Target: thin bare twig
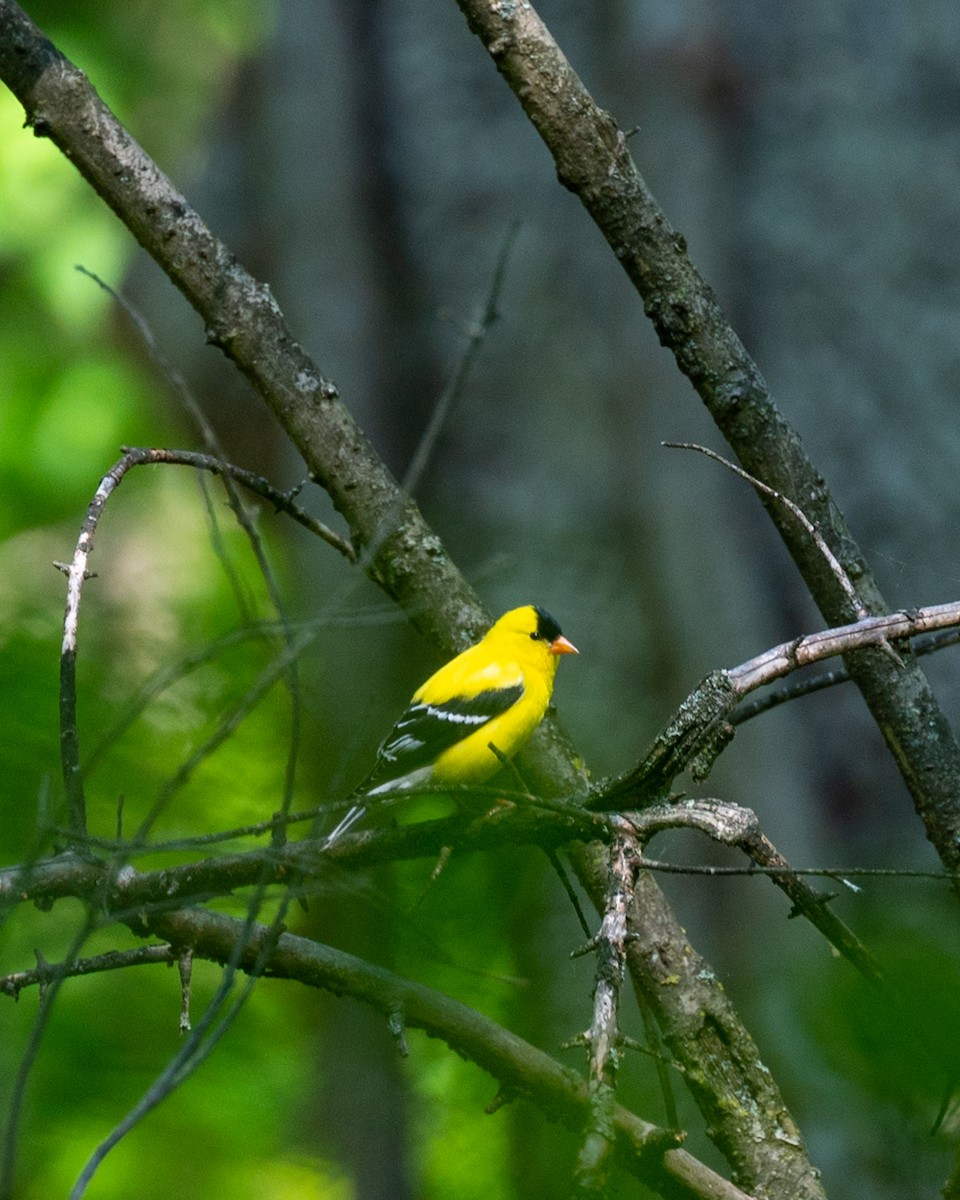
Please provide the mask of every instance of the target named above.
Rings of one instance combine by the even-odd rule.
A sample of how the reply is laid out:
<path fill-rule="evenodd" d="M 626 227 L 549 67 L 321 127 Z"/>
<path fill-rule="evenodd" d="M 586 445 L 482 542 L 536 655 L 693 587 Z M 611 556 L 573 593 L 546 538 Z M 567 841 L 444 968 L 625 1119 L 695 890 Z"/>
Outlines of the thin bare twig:
<path fill-rule="evenodd" d="M 132 838 L 134 846 L 143 842 L 171 799 L 189 780 L 197 768 L 220 746 L 229 739 L 246 718 L 314 638 L 316 632 L 309 630 L 300 634 L 270 661 L 234 706 L 221 717 L 213 731 L 180 766 L 161 788 L 153 804 Z M 272 830 L 282 827 L 275 818 L 269 823 Z"/>
<path fill-rule="evenodd" d="M 55 1002 L 66 977 L 63 967 L 78 955 L 81 947 L 95 929 L 97 922 L 89 905 L 84 918 L 74 937 L 60 970 L 41 982 L 41 999 L 38 1012 L 31 1031 L 30 1037 L 11 1087 L 8 1113 L 3 1134 L 2 1157 L 0 1164 L 0 1196 L 5 1200 L 13 1199 L 18 1134 L 29 1077 L 38 1055 L 43 1038 L 49 1023 Z M 44 966 L 38 963 L 38 969 Z"/>
<path fill-rule="evenodd" d="M 108 499 L 131 468 L 154 463 L 169 463 L 188 466 L 230 476 L 267 498 L 279 509 L 288 513 L 352 560 L 356 557 L 350 544 L 303 512 L 290 498 L 259 477 L 212 456 L 154 448 L 129 448 L 102 479 L 87 511 L 72 561 L 67 569 L 68 584 L 61 657 L 60 716 L 61 763 L 67 798 L 67 824 L 72 836 L 81 837 L 86 831 L 86 804 L 81 770 L 77 719 L 76 664 L 80 606 L 84 581 L 90 576 L 88 565 L 99 520 Z M 277 660 L 286 669 L 293 663 L 302 646 L 302 639 L 293 642 L 287 628 L 287 652 Z M 288 807 L 292 794 L 288 781 L 284 802 Z"/>
<path fill-rule="evenodd" d="M 186 1036 L 178 1052 L 141 1098 L 91 1154 L 69 1194 L 69 1200 L 81 1200 L 91 1180 L 108 1154 L 145 1116 L 155 1108 L 208 1058 L 244 1007 L 259 979 L 268 966 L 284 927 L 284 921 L 293 895 L 288 888 L 269 926 L 258 925 L 257 918 L 265 893 L 265 881 L 261 880 L 249 904 L 245 918 L 236 923 L 236 939 L 225 961 L 223 976 L 215 994 L 201 1018 Z M 227 1005 L 240 966 L 255 940 L 256 949 L 253 959 L 243 966 L 246 978 L 239 994 Z M 142 913 L 133 922 L 139 927 L 144 921 Z"/>
<path fill-rule="evenodd" d="M 505 278 L 510 255 L 519 229 L 519 222 L 515 221 L 510 224 L 500 249 L 480 319 L 466 329 L 467 346 L 449 382 L 436 403 L 401 483 L 402 490 L 409 495 L 415 493 L 449 414 L 463 392 L 475 358 L 487 336 L 488 332 L 499 316 L 498 305 Z"/>
<path fill-rule="evenodd" d="M 849 886 L 850 879 L 867 878 L 925 880 L 948 883 L 956 882 L 956 877 L 942 871 L 903 868 L 847 867 L 797 867 L 778 865 L 760 865 L 755 863 L 745 866 L 710 864 L 690 864 L 672 863 L 643 856 L 643 869 L 664 873 L 694 876 L 717 877 L 756 877 L 790 875 L 828 878 Z"/>
<path fill-rule="evenodd" d="M 283 632 L 283 626 L 275 619 L 240 626 L 219 637 L 206 642 L 201 648 L 187 652 L 178 659 L 158 669 L 147 679 L 133 698 L 128 701 L 118 719 L 83 757 L 82 772 L 85 779 L 89 777 L 108 750 L 136 721 L 152 702 L 167 689 L 195 670 L 215 660 L 220 655 L 236 646 L 256 639 L 273 640 Z M 306 620 L 289 622 L 288 627 L 295 634 L 311 632 L 315 635 L 332 626 L 344 626 L 396 624 L 405 620 L 404 614 L 393 607 L 389 609 L 378 608 L 350 613 L 324 613 Z"/>
<path fill-rule="evenodd" d="M 759 491 L 784 506 L 799 523 L 812 539 L 842 589 L 858 618 L 864 618 L 869 615 L 869 611 L 858 594 L 847 572 L 827 544 L 821 533 L 796 503 L 780 491 L 768 485 L 718 453 L 709 448 L 697 443 L 665 441 L 660 444 L 666 448 L 690 450 L 700 453 L 717 462 Z"/>
<path fill-rule="evenodd" d="M 755 813 L 739 805 L 711 798 L 685 799 L 681 803 L 660 805 L 611 819 L 616 823 L 632 829 L 643 848 L 656 833 L 672 828 L 685 827 L 699 830 L 718 843 L 737 847 L 753 862 L 764 868 L 777 868 L 769 877 L 789 897 L 795 909 L 804 915 L 835 949 L 852 963 L 856 969 L 874 984 L 882 983 L 882 973 L 874 957 L 848 926 L 828 908 L 829 897 L 817 893 L 790 869 L 790 865 L 763 833 Z"/>
<path fill-rule="evenodd" d="M 868 617 L 847 625 L 824 630 L 780 644 L 726 672 L 738 698 L 785 675 L 805 665 L 853 651 L 960 625 L 960 601 Z"/>
<path fill-rule="evenodd" d="M 17 999 L 21 991 L 32 986 L 46 987 L 55 980 L 91 975 L 145 965 L 164 964 L 169 965 L 177 960 L 177 954 L 169 944 L 151 944 L 122 951 L 112 951 L 88 958 L 69 958 L 57 964 L 41 963 L 35 968 L 0 976 L 0 992 Z"/>
<path fill-rule="evenodd" d="M 164 463 L 187 466 L 230 478 L 269 502 L 275 510 L 289 516 L 303 527 L 335 549 L 351 563 L 357 561 L 357 552 L 349 541 L 295 503 L 296 489 L 283 491 L 255 473 L 214 456 L 191 451 L 163 448 L 124 447 L 124 455 L 132 458 L 130 466 Z"/>

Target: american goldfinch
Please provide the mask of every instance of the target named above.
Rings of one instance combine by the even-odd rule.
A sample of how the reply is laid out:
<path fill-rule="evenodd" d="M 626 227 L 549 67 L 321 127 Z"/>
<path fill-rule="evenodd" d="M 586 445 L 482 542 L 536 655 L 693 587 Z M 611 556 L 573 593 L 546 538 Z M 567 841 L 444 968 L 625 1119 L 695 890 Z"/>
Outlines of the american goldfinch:
<path fill-rule="evenodd" d="M 552 693 L 559 656 L 578 653 L 552 616 L 542 608 L 528 605 L 509 611 L 498 620 L 481 640 L 443 666 L 417 690 L 381 747 L 373 770 L 353 794 L 371 797 L 430 784 L 475 784 L 485 782 L 502 766 L 502 757 L 513 757 L 543 719 Z M 324 849 L 330 846 L 366 812 L 365 803 L 353 806 L 325 840 Z"/>

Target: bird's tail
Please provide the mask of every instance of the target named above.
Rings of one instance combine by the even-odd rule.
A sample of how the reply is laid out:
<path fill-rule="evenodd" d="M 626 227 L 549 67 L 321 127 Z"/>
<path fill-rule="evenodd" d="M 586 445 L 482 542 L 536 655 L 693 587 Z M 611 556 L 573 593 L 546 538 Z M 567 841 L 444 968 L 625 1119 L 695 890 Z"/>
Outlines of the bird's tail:
<path fill-rule="evenodd" d="M 349 810 L 333 830 L 326 837 L 322 849 L 327 849 L 332 845 L 358 821 L 362 818 L 366 811 L 366 805 L 355 805 Z"/>

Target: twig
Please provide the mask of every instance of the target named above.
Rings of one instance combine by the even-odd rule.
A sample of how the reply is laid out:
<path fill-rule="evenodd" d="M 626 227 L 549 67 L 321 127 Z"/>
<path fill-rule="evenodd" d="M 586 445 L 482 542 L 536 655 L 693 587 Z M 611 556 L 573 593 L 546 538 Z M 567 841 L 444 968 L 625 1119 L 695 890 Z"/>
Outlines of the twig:
<path fill-rule="evenodd" d="M 89 905 L 83 922 L 74 936 L 66 957 L 58 972 L 39 982 L 41 986 L 41 998 L 38 1012 L 31 1031 L 29 1040 L 10 1090 L 10 1100 L 3 1136 L 2 1159 L 0 1163 L 0 1197 L 13 1198 L 18 1132 L 30 1073 L 37 1058 L 42 1040 L 48 1026 L 55 1002 L 66 977 L 64 965 L 76 957 L 81 947 L 93 931 L 97 922 Z M 38 969 L 43 971 L 44 965 L 38 962 Z"/>
<path fill-rule="evenodd" d="M 851 962 L 862 975 L 875 985 L 883 985 L 885 981 L 880 965 L 867 948 L 846 924 L 829 907 L 830 897 L 817 893 L 793 872 L 789 871 L 789 863 L 758 828 L 740 843 L 740 847 L 758 866 L 786 868 L 784 873 L 771 876 L 775 883 L 793 903 L 794 911 L 801 913 L 816 927 L 835 949 Z"/>
<path fill-rule="evenodd" d="M 319 817 L 343 810 L 341 801 L 313 806 L 309 809 L 285 814 L 274 814 L 271 818 L 244 826 L 221 830 L 207 834 L 194 835 L 137 845 L 120 838 L 111 839 L 88 835 L 76 841 L 78 846 L 131 858 L 167 853 L 174 851 L 194 850 L 269 833 L 273 833 L 279 819 L 286 828 L 296 824 L 315 821 Z"/>
<path fill-rule="evenodd" d="M 752 864 L 747 866 L 708 864 L 690 864 L 672 863 L 643 856 L 643 869 L 664 873 L 694 876 L 717 877 L 756 877 L 790 875 L 828 878 L 843 883 L 852 879 L 865 878 L 925 880 L 950 883 L 956 882 L 956 877 L 946 872 L 915 869 L 855 867 L 800 867 Z"/>
<path fill-rule="evenodd" d="M 351 562 L 356 562 L 357 552 L 350 542 L 294 503 L 295 491 L 282 491 L 257 474 L 216 457 L 191 451 L 162 448 L 124 448 L 124 455 L 131 457 L 130 466 L 164 463 L 188 466 L 217 475 L 228 476 L 268 501 L 276 511 L 285 513 L 310 532 L 324 541 Z"/>
<path fill-rule="evenodd" d="M 847 925 L 828 908 L 829 898 L 815 892 L 790 869 L 790 865 L 762 832 L 756 814 L 741 806 L 714 799 L 690 799 L 677 804 L 659 806 L 613 819 L 633 828 L 643 848 L 654 834 L 669 828 L 688 827 L 700 830 L 719 843 L 737 847 L 760 867 L 778 869 L 770 874 L 773 881 L 790 899 L 796 910 L 802 913 L 839 953 L 846 957 L 871 983 L 880 984 L 884 979 L 875 959 Z"/>
<path fill-rule="evenodd" d="M 581 928 L 587 938 L 591 938 L 591 932 L 578 897 L 574 889 L 568 872 L 554 848 L 546 845 L 544 851 L 553 870 L 560 881 L 563 889 L 576 915 Z M 535 806 L 539 804 L 537 798 L 530 793 L 516 761 L 506 755 L 491 740 L 488 747 L 501 764 L 501 769 L 507 770 L 513 778 L 523 802 Z M 549 809 L 556 806 L 556 800 L 538 805 Z M 513 796 L 513 802 L 517 803 L 517 797 Z"/>
<path fill-rule="evenodd" d="M 856 650 L 960 625 L 960 601 L 944 604 L 895 612 L 879 616 L 869 617 L 847 625 L 824 630 L 783 643 L 726 672 L 739 698 L 805 665 Z"/>
<path fill-rule="evenodd" d="M 515 221 L 509 227 L 502 243 L 479 322 L 468 327 L 466 333 L 468 340 L 466 348 L 451 379 L 436 403 L 429 421 L 420 438 L 414 454 L 401 482 L 401 489 L 408 494 L 415 494 L 446 420 L 463 391 L 475 358 L 490 329 L 499 316 L 498 305 L 510 256 L 519 228 L 519 222 Z"/>
<path fill-rule="evenodd" d="M 228 740 L 257 705 L 316 636 L 314 629 L 301 633 L 290 643 L 267 665 L 234 706 L 221 717 L 213 731 L 179 767 L 160 790 L 153 804 L 138 828 L 132 840 L 135 846 L 143 842 L 171 799 L 189 780 L 195 770 L 220 746 Z M 276 819 L 270 821 L 271 828 L 277 828 Z"/>
<path fill-rule="evenodd" d="M 86 832 L 86 810 L 84 788 L 80 769 L 76 677 L 77 639 L 83 582 L 89 577 L 87 567 L 99 518 L 108 498 L 123 479 L 126 469 L 121 459 L 102 479 L 88 509 L 68 571 L 67 595 L 60 662 L 60 735 L 61 765 L 67 800 L 67 824 L 72 834 L 81 835 Z"/>
<path fill-rule="evenodd" d="M 141 844 L 89 835 L 76 839 L 77 847 L 99 850 L 129 858 L 200 848 L 273 832 L 279 819 L 285 827 L 342 812 L 351 801 L 340 799 L 292 813 L 276 814 L 262 821 L 211 833 Z M 508 801 L 514 805 L 523 805 L 528 811 L 537 810 L 575 821 L 579 836 L 604 837 L 610 835 L 606 821 L 595 814 L 587 812 L 576 800 L 550 799 L 535 796 L 526 791 L 517 792 L 498 787 L 474 787 L 464 790 L 464 797 L 475 803 L 482 799 L 494 804 L 498 801 Z M 458 790 L 445 786 L 424 786 L 415 794 L 424 795 L 456 796 Z M 378 812 L 399 800 L 409 799 L 412 793 L 407 793 L 389 801 L 380 801 Z M 503 812 L 487 814 L 499 820 L 507 814 Z M 54 826 L 53 833 L 67 832 Z M 0 870 L 0 884 L 4 876 Z"/>
<path fill-rule="evenodd" d="M 208 1058 L 244 1007 L 259 979 L 268 966 L 284 927 L 283 923 L 292 895 L 289 888 L 269 926 L 258 925 L 256 919 L 266 888 L 261 880 L 243 921 L 236 921 L 236 939 L 224 961 L 225 967 L 220 984 L 202 1017 L 187 1035 L 178 1052 L 141 1098 L 93 1152 L 84 1166 L 69 1195 L 69 1200 L 81 1200 L 91 1180 L 108 1154 L 145 1116 L 155 1108 Z M 242 960 L 247 977 L 239 995 L 227 1006 Z M 144 914 L 137 914 L 134 924 L 139 927 L 144 921 Z M 248 950 L 255 940 L 257 949 L 251 959 Z M 194 952 L 187 938 L 178 942 Z M 188 991 L 184 992 L 184 1006 L 188 1000 Z"/>
<path fill-rule="evenodd" d="M 190 1032 L 191 1028 L 190 1011 L 193 956 L 192 951 L 188 948 L 180 953 L 177 959 L 181 985 L 181 1008 L 179 1024 L 179 1031 L 181 1035 Z"/>
<path fill-rule="evenodd" d="M 116 722 L 83 757 L 82 774 L 87 779 L 110 747 L 131 727 L 152 701 L 191 672 L 215 660 L 220 654 L 242 643 L 257 639 L 274 639 L 284 631 L 281 623 L 275 620 L 243 625 L 207 642 L 201 648 L 184 653 L 181 658 L 158 669 L 142 685 L 135 697 L 128 701 Z M 398 623 L 406 618 L 395 608 L 352 613 L 326 613 L 306 620 L 289 622 L 289 629 L 294 634 L 327 630 L 330 626 Z"/>
<path fill-rule="evenodd" d="M 60 667 L 60 719 L 61 763 L 67 798 L 67 826 L 74 838 L 86 833 L 86 808 L 80 761 L 77 719 L 76 663 L 79 616 L 83 584 L 90 574 L 87 567 L 100 517 L 108 499 L 131 468 L 154 463 L 172 463 L 229 475 L 270 500 L 276 507 L 292 516 L 353 560 L 356 555 L 349 543 L 306 514 L 283 493 L 251 473 L 210 456 L 155 448 L 129 448 L 102 479 L 86 514 L 73 558 L 67 570 L 68 584 Z M 292 644 L 288 638 L 287 652 L 278 659 L 284 669 L 288 668 L 306 643 L 301 639 Z M 285 791 L 285 803 L 289 803 L 289 785 Z"/>
<path fill-rule="evenodd" d="M 89 958 L 69 958 L 57 964 L 41 963 L 35 968 L 0 976 L 0 992 L 17 999 L 21 991 L 32 986 L 45 987 L 55 980 L 96 974 L 133 967 L 161 963 L 168 965 L 176 961 L 178 956 L 168 944 L 160 945 L 153 944 L 120 951 L 112 951 Z"/>
<path fill-rule="evenodd" d="M 747 482 L 758 491 L 783 505 L 799 523 L 812 539 L 842 589 L 858 618 L 869 617 L 869 611 L 859 596 L 847 572 L 830 549 L 821 533 L 796 503 L 780 491 L 768 485 L 711 449 L 696 443 L 665 441 L 660 444 L 666 448 L 681 449 L 696 451 L 714 460 Z"/>

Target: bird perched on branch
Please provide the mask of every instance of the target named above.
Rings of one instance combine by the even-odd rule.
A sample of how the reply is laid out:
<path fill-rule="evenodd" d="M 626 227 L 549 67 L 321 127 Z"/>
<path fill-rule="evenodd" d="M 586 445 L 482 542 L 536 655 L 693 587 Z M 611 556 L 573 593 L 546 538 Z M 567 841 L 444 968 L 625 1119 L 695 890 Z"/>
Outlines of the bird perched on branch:
<path fill-rule="evenodd" d="M 463 785 L 483 783 L 523 746 L 545 715 L 551 696 L 560 655 L 579 653 L 550 614 L 541 608 L 527 605 L 505 613 L 480 641 L 444 665 L 419 688 L 380 748 L 374 769 L 353 794 L 365 798 L 437 784 Z M 324 849 L 330 846 L 366 812 L 366 802 L 354 805 L 325 840 Z"/>

